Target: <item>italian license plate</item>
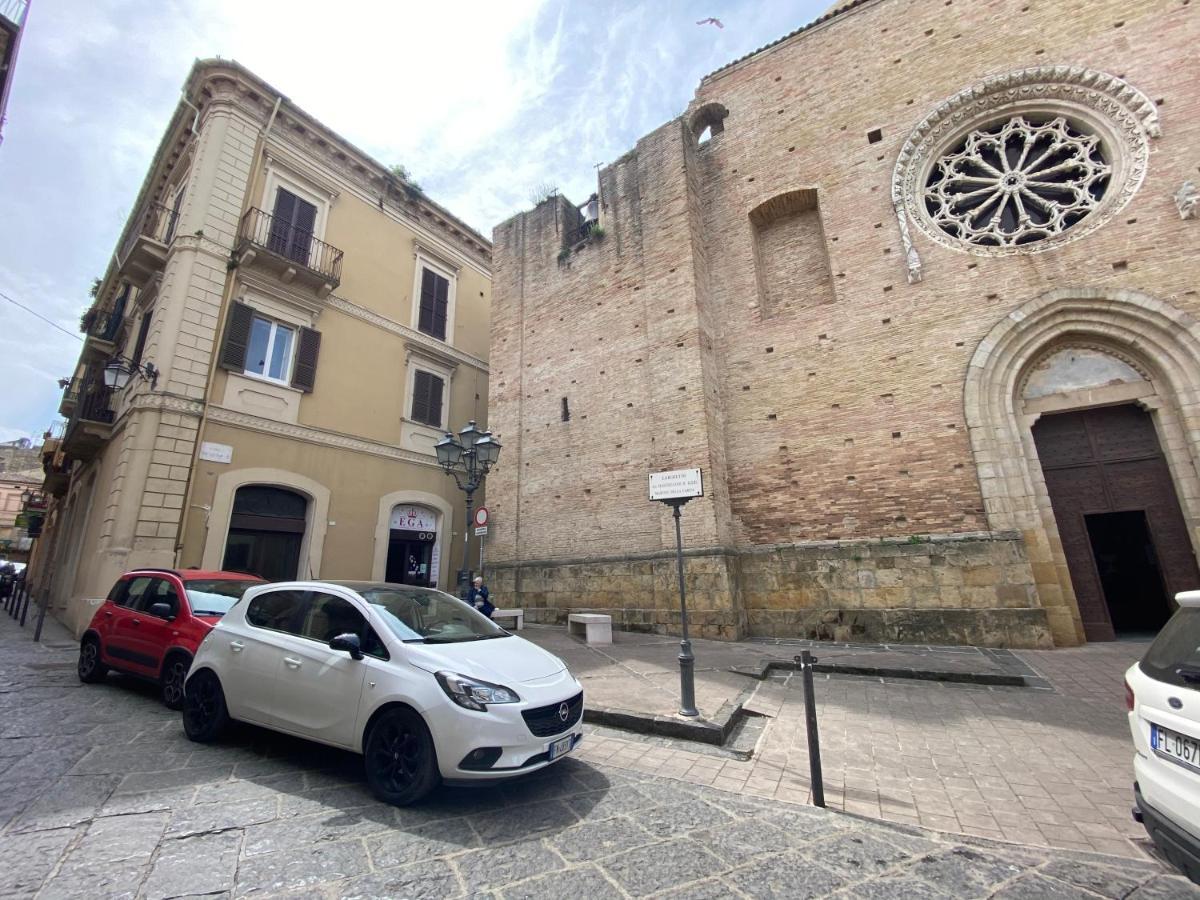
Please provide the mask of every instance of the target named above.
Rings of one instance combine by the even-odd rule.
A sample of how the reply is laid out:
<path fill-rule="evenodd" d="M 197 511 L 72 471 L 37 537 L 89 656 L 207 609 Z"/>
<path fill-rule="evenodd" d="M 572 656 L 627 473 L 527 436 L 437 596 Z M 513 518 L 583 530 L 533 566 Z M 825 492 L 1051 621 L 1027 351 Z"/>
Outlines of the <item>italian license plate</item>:
<path fill-rule="evenodd" d="M 574 736 L 570 735 L 553 742 L 549 745 L 548 759 L 552 761 L 561 756 L 569 752 L 573 746 Z"/>
<path fill-rule="evenodd" d="M 1195 771 L 1200 771 L 1200 741 L 1151 723 L 1150 730 L 1150 745 L 1156 754 Z"/>

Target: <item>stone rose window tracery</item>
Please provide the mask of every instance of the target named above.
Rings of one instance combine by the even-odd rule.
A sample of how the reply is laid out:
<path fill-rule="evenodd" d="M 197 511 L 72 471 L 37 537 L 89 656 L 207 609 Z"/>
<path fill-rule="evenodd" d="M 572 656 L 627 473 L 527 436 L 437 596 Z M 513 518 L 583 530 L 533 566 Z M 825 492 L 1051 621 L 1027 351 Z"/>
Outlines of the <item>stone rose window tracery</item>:
<path fill-rule="evenodd" d="M 1069 123 L 1064 117 L 1039 118 L 1020 116 L 972 130 L 934 163 L 925 186 L 925 206 L 933 222 L 948 235 L 979 246 L 1002 247 L 1026 244 L 1060 234 L 1097 209 L 1107 191 L 1112 171 L 1099 136 Z"/>
<path fill-rule="evenodd" d="M 989 77 L 938 104 L 914 129 L 901 147 L 892 178 L 891 195 L 910 283 L 922 280 L 921 252 L 914 236 L 918 232 L 944 247 L 979 255 L 999 256 L 1047 251 L 1084 236 L 1103 225 L 1132 198 L 1144 180 L 1150 153 L 1149 141 L 1161 133 L 1156 106 L 1146 95 L 1118 77 L 1079 66 L 1042 66 Z"/>

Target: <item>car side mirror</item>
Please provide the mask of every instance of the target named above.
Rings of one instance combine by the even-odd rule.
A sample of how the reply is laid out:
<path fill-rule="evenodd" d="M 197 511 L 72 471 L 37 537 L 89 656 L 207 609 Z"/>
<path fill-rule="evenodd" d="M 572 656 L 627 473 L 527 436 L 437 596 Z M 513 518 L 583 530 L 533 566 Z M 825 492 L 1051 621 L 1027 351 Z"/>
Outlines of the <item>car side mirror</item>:
<path fill-rule="evenodd" d="M 168 620 L 174 619 L 170 604 L 163 602 L 158 602 L 151 605 L 148 611 L 149 615 Z"/>
<path fill-rule="evenodd" d="M 358 635 L 351 633 L 344 633 L 333 638 L 329 643 L 329 647 L 334 650 L 347 651 L 353 660 L 360 660 L 364 657 L 361 648 L 361 643 Z"/>

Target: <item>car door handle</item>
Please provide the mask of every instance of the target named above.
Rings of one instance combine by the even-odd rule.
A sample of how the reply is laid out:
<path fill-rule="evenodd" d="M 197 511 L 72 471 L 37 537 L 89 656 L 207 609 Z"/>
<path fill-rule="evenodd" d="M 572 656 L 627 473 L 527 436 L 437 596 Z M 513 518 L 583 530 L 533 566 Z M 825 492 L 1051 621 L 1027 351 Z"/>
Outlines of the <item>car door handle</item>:
<path fill-rule="evenodd" d="M 131 624 L 135 626 L 142 624 L 140 619 L 135 617 L 131 620 Z"/>
<path fill-rule="evenodd" d="M 244 643 L 239 641 L 231 641 L 229 646 L 233 652 L 241 652 L 244 648 Z"/>
<path fill-rule="evenodd" d="M 113 612 L 111 611 L 106 611 L 105 614 L 106 617 L 111 618 L 113 617 Z"/>
<path fill-rule="evenodd" d="M 302 660 L 296 658 L 286 657 L 284 659 L 284 663 L 293 669 L 301 667 L 302 663 Z"/>

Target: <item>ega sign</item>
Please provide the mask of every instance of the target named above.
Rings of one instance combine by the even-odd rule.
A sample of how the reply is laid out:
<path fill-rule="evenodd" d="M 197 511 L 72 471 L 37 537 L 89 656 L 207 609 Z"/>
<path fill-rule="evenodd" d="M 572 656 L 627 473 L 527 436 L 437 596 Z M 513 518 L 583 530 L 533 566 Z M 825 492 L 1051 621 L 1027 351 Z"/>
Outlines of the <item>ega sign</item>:
<path fill-rule="evenodd" d="M 703 496 L 702 476 L 700 468 L 694 468 L 649 474 L 649 500 L 658 501 L 695 498 Z"/>

